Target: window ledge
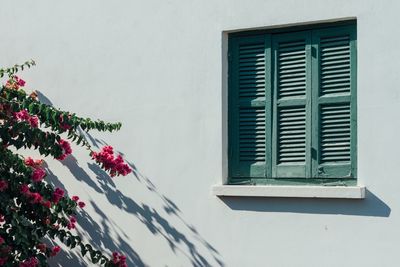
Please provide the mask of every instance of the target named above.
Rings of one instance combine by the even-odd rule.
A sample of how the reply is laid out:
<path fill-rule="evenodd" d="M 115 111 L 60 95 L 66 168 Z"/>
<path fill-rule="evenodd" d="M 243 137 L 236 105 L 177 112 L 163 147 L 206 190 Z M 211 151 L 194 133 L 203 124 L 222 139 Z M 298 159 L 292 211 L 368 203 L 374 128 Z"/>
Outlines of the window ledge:
<path fill-rule="evenodd" d="M 227 196 L 266 197 L 276 197 L 299 198 L 329 198 L 352 199 L 364 199 L 366 190 L 365 186 L 273 186 L 275 185 L 265 186 L 256 185 L 258 186 L 246 185 L 216 185 L 212 187 L 212 194 L 220 197 Z"/>

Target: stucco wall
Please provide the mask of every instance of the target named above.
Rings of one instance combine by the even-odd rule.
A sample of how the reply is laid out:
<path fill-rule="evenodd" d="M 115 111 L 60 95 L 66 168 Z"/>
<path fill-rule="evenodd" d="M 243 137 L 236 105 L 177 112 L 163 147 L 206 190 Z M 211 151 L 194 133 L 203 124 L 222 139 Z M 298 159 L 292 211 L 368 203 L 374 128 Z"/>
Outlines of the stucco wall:
<path fill-rule="evenodd" d="M 41 91 L 41 97 L 64 109 L 76 111 L 79 115 L 123 122 L 123 129 L 115 135 L 92 134 L 95 145 L 111 144 L 124 153 L 127 160 L 136 166 L 138 174 L 111 180 L 91 162 L 85 151 L 75 148 L 75 158 L 70 158 L 63 163 L 49 161 L 49 165 L 70 194 L 78 194 L 87 202 L 86 215 L 79 220 L 83 228 L 78 231 L 99 246 L 125 251 L 131 266 L 226 266 L 230 267 L 285 266 L 399 266 L 400 224 L 399 133 L 400 128 L 399 17 L 400 1 L 350 0 L 321 1 L 267 0 L 239 1 L 218 0 L 186 1 L 171 0 L 160 1 L 75 1 L 27 0 L 22 1 L 3 1 L 0 10 L 0 66 L 6 66 L 33 58 L 39 66 L 22 74 L 30 87 Z M 225 150 L 226 137 L 224 127 L 227 118 L 223 116 L 226 77 L 223 70 L 225 31 L 248 28 L 331 19 L 357 16 L 358 47 L 358 180 L 368 188 L 367 199 L 358 201 L 298 199 L 218 198 L 211 195 L 211 186 L 221 182 L 226 173 Z M 80 260 L 70 253 L 61 262 L 61 266 L 80 266 Z M 60 185 L 59 179 L 52 177 L 52 181 Z"/>

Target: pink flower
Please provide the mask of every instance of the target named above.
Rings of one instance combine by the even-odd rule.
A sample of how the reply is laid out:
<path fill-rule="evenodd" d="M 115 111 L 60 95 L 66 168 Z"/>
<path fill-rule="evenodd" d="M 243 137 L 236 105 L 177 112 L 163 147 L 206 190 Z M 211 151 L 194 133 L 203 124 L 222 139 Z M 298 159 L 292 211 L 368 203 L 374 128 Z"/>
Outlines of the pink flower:
<path fill-rule="evenodd" d="M 37 116 L 31 116 L 28 121 L 29 121 L 30 126 L 33 128 L 38 128 L 39 123 L 38 118 Z"/>
<path fill-rule="evenodd" d="M 84 208 L 86 204 L 84 202 L 80 201 L 79 203 L 78 201 L 78 205 L 80 208 Z"/>
<path fill-rule="evenodd" d="M 68 155 L 72 153 L 72 150 L 69 142 L 63 139 L 62 138 L 59 142 L 59 144 L 62 150 L 63 150 L 62 155 L 55 159 L 61 160 L 64 160 Z"/>
<path fill-rule="evenodd" d="M 123 255 L 118 253 L 119 252 L 113 252 L 112 257 L 113 255 L 113 259 L 112 262 L 116 265 L 120 267 L 127 267 L 126 260 L 126 256 Z"/>
<path fill-rule="evenodd" d="M 112 257 L 113 255 L 113 263 L 116 264 L 118 263 L 119 259 L 119 254 L 117 252 L 113 252 Z"/>
<path fill-rule="evenodd" d="M 64 123 L 64 118 L 62 114 L 61 114 L 59 118 L 60 128 L 65 131 L 70 129 L 72 128 L 71 125 L 70 125 L 65 122 Z M 68 115 L 68 118 L 71 118 L 71 115 Z"/>
<path fill-rule="evenodd" d="M 27 157 L 24 161 L 25 165 L 29 166 L 33 168 L 37 168 L 41 166 L 42 165 L 44 161 L 42 159 L 36 160 L 32 159 L 31 157 Z"/>
<path fill-rule="evenodd" d="M 14 117 L 19 121 L 28 121 L 30 118 L 30 116 L 27 110 L 25 109 L 23 110 L 22 110 L 18 112 L 14 113 Z"/>
<path fill-rule="evenodd" d="M 22 87 L 24 86 L 26 82 L 18 77 L 16 75 L 17 80 L 17 84 Z"/>
<path fill-rule="evenodd" d="M 72 223 L 76 223 L 77 221 L 75 217 L 74 216 L 70 216 L 70 222 Z"/>
<path fill-rule="evenodd" d="M 2 245 L 5 241 L 0 235 L 0 245 Z"/>
<path fill-rule="evenodd" d="M 27 157 L 24 161 L 25 165 L 29 166 L 34 167 L 35 164 L 33 159 L 31 157 Z"/>
<path fill-rule="evenodd" d="M 39 194 L 41 193 L 38 193 L 34 192 L 36 193 L 31 193 L 30 196 L 32 200 L 30 201 L 33 203 L 38 203 L 42 202 L 43 197 Z"/>
<path fill-rule="evenodd" d="M 25 81 L 21 79 L 17 76 L 12 76 L 7 82 L 5 86 L 6 88 L 11 89 L 18 90 L 20 86 L 24 86 L 25 85 Z"/>
<path fill-rule="evenodd" d="M 0 213 L 0 223 L 1 223 L 5 222 L 5 218 L 3 214 L 2 216 Z"/>
<path fill-rule="evenodd" d="M 22 194 L 29 194 L 30 192 L 29 186 L 25 184 L 23 184 L 22 186 L 21 184 L 20 190 Z"/>
<path fill-rule="evenodd" d="M 48 201 L 46 201 L 41 204 L 45 207 L 49 208 L 50 210 L 51 206 L 51 202 L 47 200 Z"/>
<path fill-rule="evenodd" d="M 39 124 L 39 121 L 37 116 L 30 116 L 30 115 L 26 109 L 14 113 L 14 117 L 17 121 L 22 122 L 20 121 L 25 121 L 29 123 L 31 127 L 36 128 L 38 128 Z"/>
<path fill-rule="evenodd" d="M 114 155 L 113 148 L 110 146 L 104 146 L 101 150 L 100 152 L 92 152 L 91 156 L 97 163 L 101 164 L 103 168 L 107 171 L 110 171 L 111 178 L 117 175 L 122 175 L 124 176 L 132 172 L 132 170 L 129 166 L 129 165 L 124 162 L 123 158 L 119 155 L 115 158 L 114 159 Z"/>
<path fill-rule="evenodd" d="M 7 257 L 3 258 L 0 258 L 0 266 L 2 266 L 6 264 L 8 259 Z"/>
<path fill-rule="evenodd" d="M 39 261 L 35 258 L 33 257 L 24 261 L 19 264 L 19 267 L 37 267 L 39 263 Z"/>
<path fill-rule="evenodd" d="M 74 195 L 74 197 L 73 195 L 71 199 L 76 202 L 79 200 L 79 196 Z"/>
<path fill-rule="evenodd" d="M 76 226 L 75 225 L 77 221 L 75 217 L 74 216 L 70 216 L 69 223 L 68 222 L 67 227 L 69 230 L 74 229 L 75 229 Z"/>
<path fill-rule="evenodd" d="M 0 180 L 0 192 L 1 192 L 5 191 L 8 187 L 8 182 L 4 180 Z"/>
<path fill-rule="evenodd" d="M 52 200 L 54 203 L 58 203 L 59 202 L 62 197 L 63 199 L 64 193 L 64 191 L 60 188 L 56 188 L 54 192 L 53 191 Z"/>
<path fill-rule="evenodd" d="M 54 256 L 58 254 L 61 250 L 60 246 L 54 246 L 51 253 L 51 256 Z"/>
<path fill-rule="evenodd" d="M 32 177 L 31 177 L 34 182 L 39 182 L 46 176 L 46 172 L 42 169 L 40 168 L 38 168 L 34 170 L 32 174 Z"/>

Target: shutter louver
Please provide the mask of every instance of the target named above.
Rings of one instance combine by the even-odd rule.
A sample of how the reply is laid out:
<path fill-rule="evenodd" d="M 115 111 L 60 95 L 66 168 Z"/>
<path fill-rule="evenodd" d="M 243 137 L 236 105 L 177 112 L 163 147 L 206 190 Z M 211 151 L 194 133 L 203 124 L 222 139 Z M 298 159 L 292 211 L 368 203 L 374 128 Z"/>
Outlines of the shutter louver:
<path fill-rule="evenodd" d="M 317 152 L 317 157 L 313 161 L 314 177 L 319 178 L 354 178 L 355 174 L 355 163 L 356 135 L 355 131 L 356 127 L 356 118 L 355 107 L 356 103 L 355 94 L 355 32 L 353 27 L 339 27 L 329 29 L 313 31 L 313 42 L 317 52 L 314 65 L 316 69 L 315 73 L 316 75 L 313 86 L 319 88 L 313 99 L 313 108 L 317 117 L 313 126 L 315 133 L 313 140 L 313 145 Z"/>
<path fill-rule="evenodd" d="M 278 75 L 279 91 L 278 89 L 279 98 L 298 96 L 305 96 L 306 92 L 306 61 L 305 40 L 298 40 L 300 41 L 288 42 L 280 43 L 278 53 Z"/>
<path fill-rule="evenodd" d="M 247 161 L 255 163 L 256 162 L 265 162 L 265 110 L 262 106 L 261 108 L 240 108 L 239 115 L 239 162 Z"/>
<path fill-rule="evenodd" d="M 350 93 L 350 42 L 348 34 L 343 36 L 338 36 L 321 38 L 320 43 L 320 70 L 321 80 L 320 89 L 321 95 L 335 94 L 340 93 Z"/>
<path fill-rule="evenodd" d="M 278 164 L 291 164 L 295 163 L 304 164 L 306 159 L 305 157 L 306 145 L 306 122 L 306 113 L 304 107 L 292 107 L 288 108 L 282 108 L 278 110 L 278 138 L 279 136 L 278 145 Z"/>
<path fill-rule="evenodd" d="M 230 123 L 236 125 L 237 132 L 230 135 L 230 144 L 232 156 L 235 165 L 230 168 L 232 178 L 265 178 L 266 172 L 266 114 L 265 110 L 266 88 L 266 49 L 265 36 L 256 36 L 240 40 L 234 43 L 232 50 L 232 68 L 230 72 L 232 85 L 235 90 L 233 91 L 234 95 L 230 104 L 234 114 L 231 118 Z"/>
<path fill-rule="evenodd" d="M 274 125 L 274 132 L 273 143 L 275 148 L 273 152 L 273 175 L 278 178 L 296 178 L 305 177 L 307 172 L 306 164 L 309 160 L 307 150 L 308 144 L 307 129 L 309 125 L 308 119 L 309 109 L 307 102 L 310 93 L 309 91 L 311 87 L 310 80 L 311 63 L 310 58 L 310 32 L 301 32 L 294 34 L 285 34 L 277 35 L 273 42 L 273 48 L 275 52 L 275 80 Z"/>
<path fill-rule="evenodd" d="M 321 163 L 350 163 L 350 104 L 341 104 L 339 105 L 322 105 L 320 112 L 320 122 L 321 128 L 320 139 Z"/>
<path fill-rule="evenodd" d="M 239 97 L 246 98 L 250 98 L 265 97 L 265 47 L 263 43 L 258 44 L 244 44 L 239 46 Z"/>

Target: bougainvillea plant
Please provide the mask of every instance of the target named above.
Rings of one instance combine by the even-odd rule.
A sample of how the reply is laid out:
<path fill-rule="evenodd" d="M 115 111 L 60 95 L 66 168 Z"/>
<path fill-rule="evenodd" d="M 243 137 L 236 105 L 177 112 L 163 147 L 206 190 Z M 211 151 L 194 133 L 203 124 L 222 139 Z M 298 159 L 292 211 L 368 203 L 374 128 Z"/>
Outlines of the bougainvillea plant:
<path fill-rule="evenodd" d="M 57 255 L 61 250 L 60 246 L 50 246 L 45 240 L 61 241 L 70 249 L 78 248 L 83 256 L 88 256 L 93 263 L 103 266 L 127 266 L 125 256 L 116 251 L 109 256 L 83 241 L 74 231 L 78 222 L 76 216 L 80 209 L 84 208 L 85 204 L 78 196 L 67 196 L 62 189 L 54 187 L 46 181 L 46 172 L 43 167 L 44 159 L 34 159 L 30 157 L 24 157 L 16 152 L 20 149 L 37 150 L 43 158 L 63 161 L 72 151 L 70 142 L 85 146 L 93 160 L 112 176 L 125 175 L 129 174 L 132 170 L 119 155 L 115 155 L 112 146 L 105 146 L 99 152 L 94 152 L 82 133 L 92 130 L 113 132 L 120 129 L 121 123 L 107 123 L 103 121 L 78 117 L 76 114 L 60 110 L 40 102 L 35 91 L 28 94 L 25 90 L 25 81 L 17 76 L 16 72 L 35 65 L 35 61 L 28 61 L 21 65 L 0 69 L 0 76 L 4 81 L 0 88 L 0 266 L 14 266 L 25 267 L 48 266 L 48 259 Z"/>

